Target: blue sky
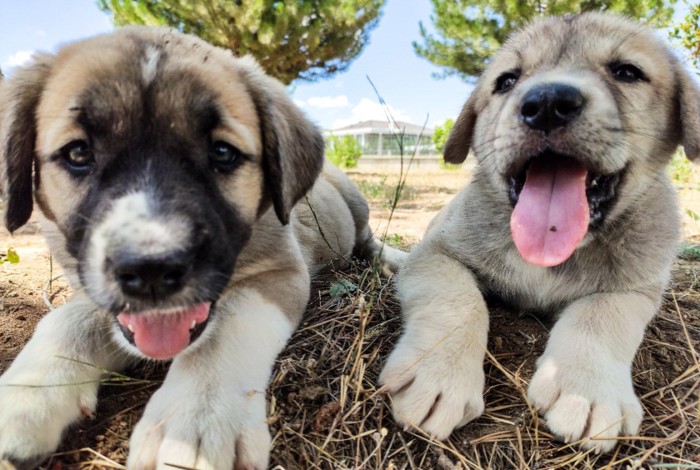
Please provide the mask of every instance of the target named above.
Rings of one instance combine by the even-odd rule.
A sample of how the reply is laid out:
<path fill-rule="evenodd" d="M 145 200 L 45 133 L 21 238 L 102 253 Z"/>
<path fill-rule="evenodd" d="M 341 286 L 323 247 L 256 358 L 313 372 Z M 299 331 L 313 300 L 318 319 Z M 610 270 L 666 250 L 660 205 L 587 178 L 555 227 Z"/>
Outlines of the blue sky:
<path fill-rule="evenodd" d="M 440 69 L 414 54 L 411 41 L 420 41 L 419 21 L 430 24 L 431 5 L 429 0 L 387 0 L 378 27 L 372 31 L 369 44 L 360 56 L 351 65 L 349 70 L 330 79 L 312 83 L 298 82 L 290 86 L 290 92 L 296 103 L 304 109 L 309 117 L 324 128 L 331 129 L 368 119 L 384 119 L 385 114 L 367 78 L 369 76 L 388 105 L 395 119 L 422 125 L 425 121 L 431 127 L 457 115 L 472 87 L 456 78 L 434 79 L 433 74 L 440 73 Z M 33 51 L 53 52 L 60 44 L 113 29 L 110 17 L 97 8 L 95 0 L 0 0 L 0 66 L 5 72 L 27 60 Z M 676 12 L 679 19 L 682 12 Z"/>
<path fill-rule="evenodd" d="M 372 31 L 369 45 L 351 65 L 349 70 L 330 79 L 312 83 L 298 82 L 291 86 L 290 91 L 294 99 L 306 112 L 309 117 L 324 128 L 334 128 L 367 119 L 384 119 L 384 113 L 367 78 L 371 77 L 396 119 L 422 124 L 426 121 L 431 126 L 457 114 L 472 87 L 455 78 L 436 80 L 430 75 L 440 70 L 427 61 L 415 56 L 410 41 L 420 39 L 418 21 L 429 23 L 431 8 L 429 0 L 387 0 L 379 26 Z M 0 43 L 0 66 L 4 71 L 23 62 L 36 50 L 53 52 L 59 44 L 113 29 L 110 18 L 97 7 L 95 0 L 0 0 L 0 29 L 3 39 Z"/>

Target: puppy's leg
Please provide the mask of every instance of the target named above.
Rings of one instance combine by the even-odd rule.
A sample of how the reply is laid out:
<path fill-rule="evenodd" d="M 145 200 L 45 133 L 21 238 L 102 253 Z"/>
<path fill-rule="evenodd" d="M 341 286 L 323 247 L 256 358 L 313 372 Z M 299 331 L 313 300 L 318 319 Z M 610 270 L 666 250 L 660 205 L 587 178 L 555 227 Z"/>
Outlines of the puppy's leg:
<path fill-rule="evenodd" d="M 543 413 L 551 431 L 568 442 L 583 439 L 583 448 L 606 452 L 617 444 L 615 438 L 620 435 L 635 435 L 642 421 L 642 408 L 634 392 L 631 375 L 631 364 L 644 333 L 645 328 L 657 309 L 657 304 L 651 298 L 639 293 L 594 294 L 578 300 L 566 308 L 552 330 L 545 352 L 538 361 L 538 368 L 529 386 L 528 395 L 534 406 Z"/>
<path fill-rule="evenodd" d="M 10 461 L 20 468 L 32 468 L 58 447 L 62 434 L 67 427 L 82 417 L 92 415 L 96 406 L 98 385 L 104 370 L 116 370 L 124 365 L 110 336 L 111 318 L 105 313 L 97 311 L 95 305 L 88 300 L 76 298 L 65 305 L 51 312 L 41 320 L 34 335 L 9 368 L 0 378 L 0 461 Z"/>
<path fill-rule="evenodd" d="M 439 439 L 446 439 L 454 428 L 461 426 L 481 415 L 484 409 L 483 391 L 484 385 L 483 361 L 486 347 L 488 327 L 488 311 L 473 274 L 466 267 L 427 244 L 417 246 L 399 275 L 399 292 L 405 324 L 403 335 L 386 363 L 380 377 L 380 383 L 391 395 L 394 417 L 398 423 L 419 428 Z"/>
<path fill-rule="evenodd" d="M 408 256 L 408 253 L 392 247 L 376 239 L 369 226 L 365 225 L 364 231 L 362 229 L 359 240 L 355 248 L 355 255 L 368 260 L 377 263 L 379 268 L 385 276 L 389 277 L 400 270 Z"/>
<path fill-rule="evenodd" d="M 266 421 L 266 389 L 275 359 L 285 345 L 295 326 L 278 305 L 267 300 L 256 289 L 240 287 L 234 298 L 222 299 L 217 306 L 218 321 L 207 327 L 215 329 L 214 336 L 206 338 L 206 342 L 174 360 L 163 386 L 153 395 L 131 437 L 128 467 L 135 470 L 146 469 L 196 468 L 200 470 L 233 468 L 235 460 L 235 468 L 260 469 L 267 467 L 271 440 Z M 281 285 L 285 280 L 280 278 L 270 286 Z"/>

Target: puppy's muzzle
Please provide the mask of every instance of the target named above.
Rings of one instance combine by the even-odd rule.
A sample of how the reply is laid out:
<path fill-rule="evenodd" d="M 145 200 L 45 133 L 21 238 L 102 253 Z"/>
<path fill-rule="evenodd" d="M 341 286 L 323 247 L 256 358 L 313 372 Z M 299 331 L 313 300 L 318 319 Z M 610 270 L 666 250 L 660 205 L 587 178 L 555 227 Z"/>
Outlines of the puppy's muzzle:
<path fill-rule="evenodd" d="M 524 260 L 536 266 L 549 267 L 563 263 L 571 256 L 591 228 L 595 228 L 600 224 L 614 200 L 621 173 L 605 174 L 598 172 L 586 155 L 567 153 L 566 140 L 576 139 L 574 124 L 585 111 L 586 99 L 578 88 L 563 83 L 543 83 L 532 87 L 523 94 L 518 111 L 518 117 L 530 130 L 529 134 L 541 143 L 541 150 L 524 161 L 515 161 L 506 175 L 509 186 L 509 199 L 514 207 L 511 219 L 511 232 L 515 245 Z"/>
<path fill-rule="evenodd" d="M 145 356 L 161 360 L 170 359 L 185 349 L 203 333 L 213 312 L 214 299 L 201 295 L 202 291 L 196 287 L 202 280 L 197 273 L 195 267 L 197 257 L 201 256 L 204 243 L 184 243 L 182 247 L 155 252 L 135 246 L 125 246 L 108 253 L 105 264 L 107 276 L 112 278 L 123 302 L 115 312 L 115 324 L 127 340 Z"/>
<path fill-rule="evenodd" d="M 576 88 L 568 85 L 556 83 L 549 83 L 536 86 L 529 90 L 522 99 L 520 110 L 520 119 L 529 127 L 534 130 L 538 130 L 547 133 L 566 126 L 580 115 L 585 105 L 586 101 L 582 93 Z"/>

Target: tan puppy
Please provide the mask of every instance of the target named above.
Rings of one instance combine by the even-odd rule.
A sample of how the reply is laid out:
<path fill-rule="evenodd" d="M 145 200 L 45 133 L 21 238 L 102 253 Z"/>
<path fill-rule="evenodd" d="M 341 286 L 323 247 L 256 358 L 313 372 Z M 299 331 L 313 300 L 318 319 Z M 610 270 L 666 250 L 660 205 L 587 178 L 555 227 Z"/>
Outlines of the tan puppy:
<path fill-rule="evenodd" d="M 398 287 L 406 328 L 379 378 L 391 395 L 396 420 L 417 427 L 441 439 L 483 413 L 484 362 L 489 319 L 484 295 L 497 295 L 516 308 L 559 316 L 529 387 L 529 400 L 543 414 L 551 431 L 568 442 L 582 440 L 582 447 L 605 451 L 613 448 L 619 435 L 635 435 L 642 421 L 642 409 L 633 389 L 630 367 L 646 326 L 655 313 L 668 280 L 679 237 L 679 216 L 675 195 L 664 169 L 676 147 L 681 143 L 690 159 L 700 156 L 700 91 L 687 72 L 652 31 L 622 18 L 597 13 L 539 20 L 509 40 L 493 59 L 463 109 L 445 146 L 445 160 L 454 163 L 463 162 L 470 148 L 479 163 L 473 181 L 434 219 L 423 240 L 411 253 L 400 276 Z"/>
<path fill-rule="evenodd" d="M 45 316 L 33 337 L 0 380 L 0 460 L 30 468 L 55 449 L 70 423 L 94 412 L 102 370 L 117 370 L 137 358 L 173 361 L 164 384 L 153 396 L 132 435 L 128 465 L 132 469 L 174 468 L 221 469 L 266 467 L 271 443 L 266 421 L 265 392 L 273 363 L 301 318 L 309 297 L 309 275 L 356 252 L 373 257 L 378 250 L 367 225 L 369 208 L 355 187 L 333 166 L 322 170 L 324 142 L 320 133 L 291 102 L 280 83 L 264 75 L 251 58 L 238 59 L 191 36 L 164 29 L 126 28 L 67 46 L 54 56 L 43 55 L 15 73 L 2 87 L 2 152 L 7 179 L 7 227 L 11 232 L 24 224 L 32 212 L 32 192 L 45 217 L 46 234 L 55 257 L 60 261 L 76 293 L 70 302 Z"/>

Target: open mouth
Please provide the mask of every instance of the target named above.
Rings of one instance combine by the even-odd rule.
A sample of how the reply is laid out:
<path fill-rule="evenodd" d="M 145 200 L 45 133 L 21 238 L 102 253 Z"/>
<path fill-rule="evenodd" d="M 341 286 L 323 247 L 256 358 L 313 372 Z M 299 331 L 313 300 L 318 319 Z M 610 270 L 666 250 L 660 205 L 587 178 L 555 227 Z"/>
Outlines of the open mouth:
<path fill-rule="evenodd" d="M 610 174 L 597 174 L 587 171 L 585 182 L 586 193 L 586 197 L 589 208 L 589 230 L 594 230 L 601 226 L 605 216 L 612 206 L 615 200 L 617 188 L 621 180 L 624 170 Z M 547 151 L 539 155 L 528 160 L 522 168 L 513 176 L 508 176 L 509 194 L 509 199 L 512 206 L 515 207 L 525 184 L 528 170 L 533 161 L 540 158 L 545 159 L 573 160 L 569 157 L 563 156 L 549 151 Z"/>
<path fill-rule="evenodd" d="M 192 306 L 161 310 L 157 309 L 139 312 L 123 312 L 116 315 L 117 322 L 126 339 L 140 350 L 145 355 L 154 359 L 161 360 L 171 359 L 199 337 L 203 332 L 211 316 L 213 306 L 211 302 L 206 302 Z"/>
<path fill-rule="evenodd" d="M 532 264 L 546 267 L 560 264 L 569 258 L 589 230 L 594 230 L 602 225 L 606 215 L 614 203 L 623 171 L 611 174 L 598 174 L 591 171 L 576 159 L 553 152 L 547 151 L 530 159 L 524 166 L 508 177 L 510 201 L 514 208 L 511 218 L 511 231 L 516 247 L 525 260 Z"/>

